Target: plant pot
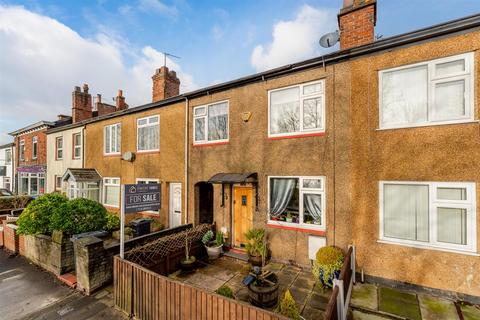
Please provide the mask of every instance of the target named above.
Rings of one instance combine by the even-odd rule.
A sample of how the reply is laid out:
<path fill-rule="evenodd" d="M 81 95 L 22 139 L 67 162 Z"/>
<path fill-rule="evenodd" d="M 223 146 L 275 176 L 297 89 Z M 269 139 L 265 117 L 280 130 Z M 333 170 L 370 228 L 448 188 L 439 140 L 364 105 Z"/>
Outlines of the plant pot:
<path fill-rule="evenodd" d="M 205 246 L 206 248 L 209 259 L 212 260 L 219 258 L 222 252 L 222 249 L 223 245 L 219 245 L 221 246 Z"/>
<path fill-rule="evenodd" d="M 250 262 L 252 266 L 262 266 L 262 256 L 249 256 L 249 262 Z"/>
<path fill-rule="evenodd" d="M 194 256 L 190 256 L 190 258 L 188 259 L 183 259 L 180 261 L 181 267 L 182 272 L 190 272 L 194 271 L 195 267 L 196 258 Z"/>
<path fill-rule="evenodd" d="M 274 285 L 265 282 L 262 284 L 256 284 L 256 280 L 249 285 L 248 284 L 249 299 L 250 303 L 258 307 L 262 308 L 266 308 L 271 307 L 276 305 L 278 300 L 278 289 L 279 285 L 278 282 L 278 278 L 275 274 L 271 274 L 267 279 L 274 283 Z"/>
<path fill-rule="evenodd" d="M 332 288 L 333 286 L 333 279 L 338 279 L 340 275 L 340 270 L 338 270 L 334 271 L 330 277 L 327 281 L 324 281 L 323 278 L 324 271 L 321 268 L 320 271 L 320 279 L 319 279 L 321 283 L 325 286 Z"/>

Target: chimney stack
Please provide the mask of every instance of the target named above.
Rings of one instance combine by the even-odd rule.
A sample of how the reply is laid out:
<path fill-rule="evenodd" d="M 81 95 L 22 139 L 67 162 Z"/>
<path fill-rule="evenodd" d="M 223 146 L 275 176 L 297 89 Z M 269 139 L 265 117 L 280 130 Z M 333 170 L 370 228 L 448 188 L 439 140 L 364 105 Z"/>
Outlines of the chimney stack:
<path fill-rule="evenodd" d="M 343 7 L 338 15 L 338 21 L 340 32 L 340 49 L 342 50 L 364 45 L 374 42 L 374 29 L 376 22 L 376 0 L 343 0 Z"/>
<path fill-rule="evenodd" d="M 72 93 L 72 119 L 73 123 L 74 123 L 88 119 L 92 117 L 92 100 L 91 96 L 88 92 L 88 85 L 84 83 L 83 88 L 83 93 L 80 88 L 81 87 L 75 86 L 74 90 Z"/>
<path fill-rule="evenodd" d="M 157 69 L 155 73 L 152 77 L 153 82 L 152 95 L 152 102 L 156 102 L 175 96 L 179 94 L 180 81 L 177 76 L 175 71 L 171 71 L 165 66 L 160 67 L 162 68 Z"/>
<path fill-rule="evenodd" d="M 122 90 L 118 90 L 118 94 L 115 100 L 116 102 L 116 109 L 117 111 L 126 109 L 128 108 L 128 104 L 125 103 L 125 97 L 123 96 L 123 92 Z"/>

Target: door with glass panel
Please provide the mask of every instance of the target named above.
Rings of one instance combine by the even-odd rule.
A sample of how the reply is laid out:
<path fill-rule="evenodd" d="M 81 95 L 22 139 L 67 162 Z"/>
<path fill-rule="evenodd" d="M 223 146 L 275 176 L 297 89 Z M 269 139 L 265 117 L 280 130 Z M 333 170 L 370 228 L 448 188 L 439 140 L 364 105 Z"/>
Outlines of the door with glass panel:
<path fill-rule="evenodd" d="M 253 191 L 251 187 L 234 187 L 234 210 L 233 225 L 234 235 L 233 233 L 235 247 L 244 247 L 247 241 L 245 234 L 248 230 L 252 228 L 253 224 L 253 204 L 252 199 Z"/>

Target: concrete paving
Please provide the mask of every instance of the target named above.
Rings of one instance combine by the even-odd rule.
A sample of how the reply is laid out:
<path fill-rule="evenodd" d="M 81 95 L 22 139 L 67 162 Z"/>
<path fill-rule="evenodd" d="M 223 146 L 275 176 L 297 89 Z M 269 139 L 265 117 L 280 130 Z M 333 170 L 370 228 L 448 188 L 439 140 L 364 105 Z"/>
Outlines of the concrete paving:
<path fill-rule="evenodd" d="M 374 319 L 402 319 L 425 320 L 480 320 L 480 306 L 474 306 L 440 297 L 423 294 L 378 286 L 374 284 L 366 284 L 357 283 L 353 288 L 351 303 L 351 314 L 353 320 Z M 462 316 L 460 318 L 459 312 Z"/>
<path fill-rule="evenodd" d="M 0 249 L 0 319 L 18 320 L 29 319 L 53 320 L 66 319 L 126 319 L 125 315 L 113 308 L 113 299 L 111 289 L 104 289 L 91 296 L 85 296 L 63 285 L 51 274 L 35 266 L 22 257 L 18 256 L 10 256 Z"/>

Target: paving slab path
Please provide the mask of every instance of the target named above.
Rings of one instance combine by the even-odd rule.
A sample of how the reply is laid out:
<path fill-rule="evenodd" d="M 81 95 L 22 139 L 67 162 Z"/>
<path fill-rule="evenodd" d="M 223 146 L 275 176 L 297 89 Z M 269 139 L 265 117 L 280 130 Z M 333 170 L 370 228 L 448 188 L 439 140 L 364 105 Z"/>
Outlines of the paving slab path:
<path fill-rule="evenodd" d="M 351 319 L 356 320 L 374 319 L 372 320 L 391 319 L 432 320 L 480 320 L 480 306 L 470 305 L 449 299 L 425 294 L 419 294 L 411 292 L 364 283 L 357 283 L 353 288 L 351 303 Z"/>

